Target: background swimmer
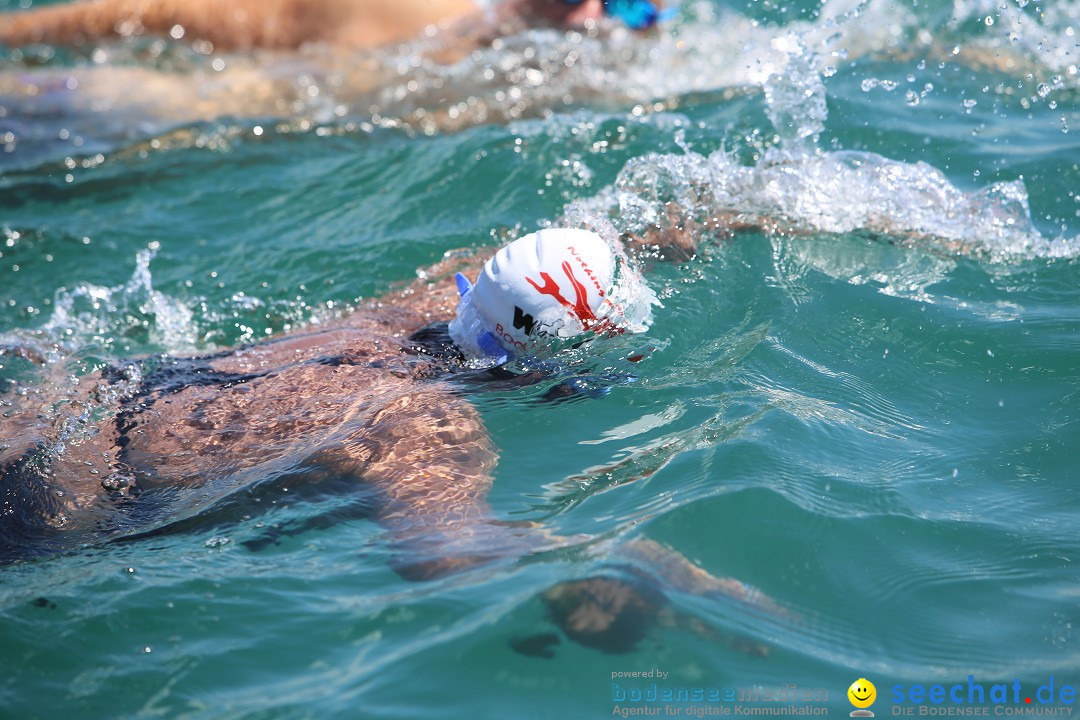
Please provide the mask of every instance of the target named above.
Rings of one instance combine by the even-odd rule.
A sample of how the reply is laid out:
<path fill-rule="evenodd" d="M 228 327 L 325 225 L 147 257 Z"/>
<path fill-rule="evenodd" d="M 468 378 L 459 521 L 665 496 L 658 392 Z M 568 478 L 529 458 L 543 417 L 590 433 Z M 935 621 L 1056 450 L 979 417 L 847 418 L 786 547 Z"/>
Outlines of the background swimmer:
<path fill-rule="evenodd" d="M 514 242 L 483 263 L 477 254 L 458 255 L 425 272 L 425 277 L 328 327 L 286 335 L 254 345 L 193 358 L 157 357 L 112 366 L 83 378 L 66 421 L 35 428 L 33 407 L 2 421 L 4 551 L 9 558 L 64 545 L 64 539 L 113 534 L 118 515 L 130 525 L 160 509 L 174 488 L 197 487 L 212 479 L 238 489 L 285 470 L 295 483 L 320 484 L 363 495 L 375 518 L 393 537 L 395 569 L 406 578 L 429 579 L 502 558 L 514 558 L 568 543 L 531 523 L 509 523 L 493 516 L 486 500 L 497 455 L 479 416 L 454 380 L 467 367 L 487 367 L 513 353 L 521 357 L 549 354 L 559 343 L 646 329 L 654 297 L 625 258 L 594 233 L 578 230 L 545 230 Z M 546 594 L 553 616 L 578 642 L 608 649 L 629 649 L 646 625 L 627 621 L 626 612 L 643 619 L 661 611 L 664 587 L 699 594 L 719 594 L 771 607 L 768 601 L 737 581 L 716 578 L 654 542 L 638 539 L 623 549 L 638 567 L 628 579 L 602 577 L 561 584 Z M 97 426 L 86 440 L 52 452 L 72 416 Z M 526 383 L 536 378 L 501 374 L 503 382 Z M 474 287 L 452 275 L 456 270 L 478 278 Z"/>
<path fill-rule="evenodd" d="M 536 27 L 577 28 L 608 15 L 635 29 L 648 30 L 660 16 L 652 0 L 587 0 L 575 3 L 558 0 L 510 0 L 483 12 L 468 0 L 421 0 L 357 2 L 342 0 L 252 2 L 231 3 L 220 0 L 97 0 L 0 13 L 0 44 L 13 48 L 35 42 L 52 46 L 105 44 L 90 66 L 57 67 L 30 65 L 17 71 L 0 71 L 0 100 L 6 112 L 4 126 L 20 137 L 35 136 L 54 124 L 57 135 L 124 141 L 154 135 L 182 124 L 224 118 L 298 118 L 304 121 L 333 121 L 378 104 L 380 92 L 417 74 L 416 62 L 447 66 L 499 39 Z M 169 39 L 177 48 L 177 61 L 148 62 L 138 47 L 140 37 Z M 398 44 L 412 43 L 415 57 L 405 69 L 391 58 Z M 134 62 L 100 60 L 131 51 L 140 59 Z M 454 124 L 445 112 L 431 119 L 443 126 Z M 135 42 L 109 45 L 110 41 L 135 38 Z M 479 72 L 469 82 L 480 82 Z"/>
<path fill-rule="evenodd" d="M 294 49 L 308 42 L 369 49 L 418 37 L 427 28 L 451 29 L 459 37 L 486 35 L 518 25 L 556 24 L 562 26 L 579 26 L 613 13 L 635 28 L 646 29 L 656 21 L 658 10 L 651 0 L 607 2 L 600 0 L 512 0 L 499 4 L 489 13 L 481 12 L 471 0 L 94 0 L 0 15 L 0 42 L 12 45 L 35 43 L 64 44 L 91 42 L 107 38 L 149 34 L 207 42 L 221 50 L 261 48 Z"/>

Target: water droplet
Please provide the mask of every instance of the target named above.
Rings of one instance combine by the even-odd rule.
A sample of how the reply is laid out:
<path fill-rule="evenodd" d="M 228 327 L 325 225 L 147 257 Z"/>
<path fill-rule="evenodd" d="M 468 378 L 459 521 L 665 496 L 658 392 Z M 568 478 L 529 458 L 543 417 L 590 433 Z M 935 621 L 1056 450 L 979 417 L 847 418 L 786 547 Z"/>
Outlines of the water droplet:
<path fill-rule="evenodd" d="M 920 102 L 919 96 L 916 92 L 912 90 L 908 90 L 905 94 L 905 100 L 909 106 L 917 106 Z"/>
<path fill-rule="evenodd" d="M 872 78 L 863 79 L 860 86 L 863 92 L 868 92 L 873 89 L 879 85 L 879 80 Z"/>
<path fill-rule="evenodd" d="M 1037 87 L 1037 93 L 1039 97 L 1044 98 L 1049 95 L 1052 89 L 1049 84 L 1045 83 L 1040 83 Z"/>

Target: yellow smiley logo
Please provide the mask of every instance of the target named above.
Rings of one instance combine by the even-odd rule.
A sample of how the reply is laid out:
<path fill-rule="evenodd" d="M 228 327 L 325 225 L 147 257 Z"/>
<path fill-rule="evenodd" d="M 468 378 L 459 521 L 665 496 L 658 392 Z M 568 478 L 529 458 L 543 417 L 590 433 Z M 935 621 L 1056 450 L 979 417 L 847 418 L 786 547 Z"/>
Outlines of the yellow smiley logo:
<path fill-rule="evenodd" d="M 851 713 L 852 716 L 868 716 L 872 717 L 873 713 L 864 710 L 872 705 L 876 698 L 876 688 L 872 683 L 864 678 L 860 678 L 851 685 L 848 690 L 848 698 L 854 707 L 861 710 Z"/>

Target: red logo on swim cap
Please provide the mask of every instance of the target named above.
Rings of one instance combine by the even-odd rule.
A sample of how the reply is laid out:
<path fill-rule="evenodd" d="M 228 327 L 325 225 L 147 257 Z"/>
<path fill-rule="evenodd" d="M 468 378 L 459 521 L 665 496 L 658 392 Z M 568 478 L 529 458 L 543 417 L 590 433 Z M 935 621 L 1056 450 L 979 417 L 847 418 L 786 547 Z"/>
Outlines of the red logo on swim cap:
<path fill-rule="evenodd" d="M 615 327 L 609 320 L 599 320 L 589 305 L 585 286 L 578 281 L 569 262 L 564 261 L 561 266 L 575 291 L 575 302 L 571 303 L 562 295 L 558 284 L 548 273 L 541 271 L 540 276 L 545 284 L 541 285 L 529 277 L 525 278 L 539 293 L 551 296 L 578 318 L 585 330 L 591 330 L 598 332 L 620 333 L 623 329 Z"/>

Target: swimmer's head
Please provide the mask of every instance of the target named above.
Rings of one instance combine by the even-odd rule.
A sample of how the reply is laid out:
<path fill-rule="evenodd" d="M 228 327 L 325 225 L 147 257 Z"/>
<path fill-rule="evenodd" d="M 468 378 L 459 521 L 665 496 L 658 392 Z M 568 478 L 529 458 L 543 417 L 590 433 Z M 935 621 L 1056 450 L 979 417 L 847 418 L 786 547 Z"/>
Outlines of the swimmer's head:
<path fill-rule="evenodd" d="M 664 8 L 662 0 L 533 0 L 534 11 L 550 21 L 572 26 L 580 26 L 591 20 L 597 20 L 606 16 L 620 21 L 631 29 L 641 31 L 646 30 L 674 16 L 678 12 L 676 7 Z"/>
<path fill-rule="evenodd" d="M 595 335 L 614 335 L 626 332 L 643 332 L 651 323 L 651 305 L 658 301 L 637 272 L 598 235 L 587 230 L 551 228 L 527 235 L 505 246 L 486 262 L 475 284 L 459 273 L 457 280 L 461 295 L 455 319 L 449 325 L 450 336 L 470 360 L 502 363 L 513 357 L 544 355 L 568 343 L 575 343 Z"/>

